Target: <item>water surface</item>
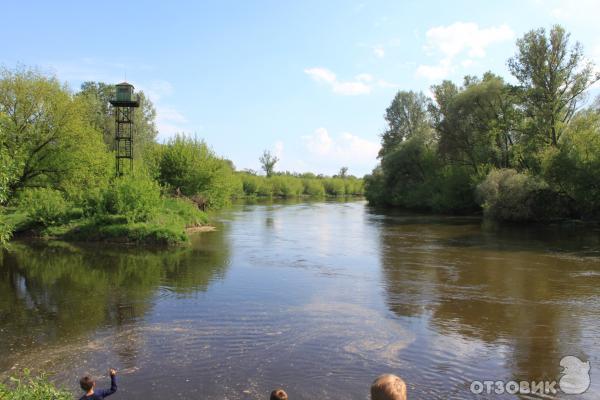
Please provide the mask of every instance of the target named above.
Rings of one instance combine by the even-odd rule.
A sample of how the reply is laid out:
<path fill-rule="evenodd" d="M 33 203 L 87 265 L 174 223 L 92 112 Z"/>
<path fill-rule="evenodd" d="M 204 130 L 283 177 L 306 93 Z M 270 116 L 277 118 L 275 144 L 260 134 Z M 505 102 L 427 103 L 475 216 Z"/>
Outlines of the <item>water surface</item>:
<path fill-rule="evenodd" d="M 111 366 L 121 371 L 120 391 L 113 399 L 265 399 L 272 388 L 283 386 L 293 399 L 367 399 L 370 382 L 380 373 L 391 372 L 406 378 L 411 399 L 479 398 L 468 391 L 472 380 L 557 380 L 562 372 L 558 362 L 564 355 L 574 355 L 592 364 L 592 387 L 581 399 L 597 399 L 600 395 L 600 324 L 600 233 L 594 227 L 494 227 L 475 218 L 423 216 L 375 211 L 362 201 L 239 205 L 219 215 L 218 231 L 195 235 L 189 248 L 170 250 L 136 249 L 103 245 L 16 242 L 0 259 L 0 376 L 1 380 L 25 367 L 50 372 L 55 381 L 77 393 L 76 378 L 85 373 L 100 375 Z"/>

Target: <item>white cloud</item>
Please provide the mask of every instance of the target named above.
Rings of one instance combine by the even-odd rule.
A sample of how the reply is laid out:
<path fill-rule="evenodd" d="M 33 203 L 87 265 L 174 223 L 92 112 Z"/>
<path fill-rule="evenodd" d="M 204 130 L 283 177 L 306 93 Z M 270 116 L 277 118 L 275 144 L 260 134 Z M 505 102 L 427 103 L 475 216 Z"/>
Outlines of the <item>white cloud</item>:
<path fill-rule="evenodd" d="M 326 128 L 320 127 L 314 131 L 311 135 L 303 136 L 302 139 L 307 149 L 310 154 L 336 166 L 345 165 L 363 167 L 371 167 L 376 161 L 380 146 L 378 142 L 368 140 L 347 132 L 343 132 L 335 138 L 331 137 Z"/>
<path fill-rule="evenodd" d="M 438 81 L 443 79 L 449 75 L 454 69 L 450 64 L 450 60 L 446 59 L 442 59 L 438 65 L 420 65 L 417 67 L 416 74 L 417 76 L 426 78 L 427 80 L 434 81 Z"/>
<path fill-rule="evenodd" d="M 376 79 L 373 75 L 366 73 L 357 74 L 352 81 L 339 81 L 333 72 L 325 68 L 316 67 L 305 69 L 304 72 L 311 77 L 314 81 L 328 85 L 333 91 L 335 93 L 343 95 L 353 95 L 370 94 L 374 87 L 385 88 L 398 88 L 400 85 L 388 82 L 382 79 Z"/>
<path fill-rule="evenodd" d="M 317 82 L 326 84 L 326 85 L 330 86 L 334 93 L 345 95 L 354 95 L 369 94 L 371 91 L 371 86 L 364 82 L 364 78 L 369 74 L 360 74 L 352 81 L 339 81 L 334 73 L 326 68 L 315 67 L 306 69 L 303 71 Z"/>
<path fill-rule="evenodd" d="M 485 58 L 487 48 L 492 44 L 514 39 L 515 34 L 509 26 L 503 25 L 481 29 L 476 23 L 457 22 L 447 26 L 433 27 L 426 32 L 426 43 L 424 47 L 427 53 L 431 55 L 441 55 L 439 62 L 434 65 L 421 65 L 417 68 L 416 75 L 432 80 L 441 79 L 446 77 L 456 69 L 454 61 L 457 57 L 466 55 L 468 59 L 461 62 L 464 68 L 471 65 L 474 58 Z"/>
<path fill-rule="evenodd" d="M 385 55 L 385 50 L 382 45 L 378 45 L 374 47 L 373 50 L 374 55 L 378 58 L 383 58 Z"/>

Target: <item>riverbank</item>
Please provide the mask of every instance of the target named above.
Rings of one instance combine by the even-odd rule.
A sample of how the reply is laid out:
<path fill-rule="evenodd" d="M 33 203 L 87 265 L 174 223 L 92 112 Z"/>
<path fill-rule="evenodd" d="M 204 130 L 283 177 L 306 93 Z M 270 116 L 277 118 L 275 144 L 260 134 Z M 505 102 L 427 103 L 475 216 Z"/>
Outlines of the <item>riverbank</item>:
<path fill-rule="evenodd" d="M 165 198 L 155 215 L 143 222 L 133 222 L 123 215 L 107 215 L 88 217 L 79 209 L 74 209 L 59 223 L 45 225 L 33 219 L 26 212 L 21 212 L 16 209 L 8 210 L 5 216 L 5 221 L 14 227 L 14 238 L 31 237 L 52 240 L 90 242 L 103 242 L 114 243 L 171 246 L 183 245 L 189 241 L 189 234 L 215 229 L 208 224 L 209 220 L 207 213 L 200 210 L 192 203 L 184 199 L 172 198 Z"/>

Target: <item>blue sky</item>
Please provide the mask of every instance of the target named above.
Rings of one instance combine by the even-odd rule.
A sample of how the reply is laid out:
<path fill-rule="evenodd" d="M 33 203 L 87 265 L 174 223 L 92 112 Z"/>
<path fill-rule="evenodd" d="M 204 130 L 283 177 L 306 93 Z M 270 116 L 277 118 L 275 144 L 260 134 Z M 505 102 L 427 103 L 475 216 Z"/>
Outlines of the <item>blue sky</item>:
<path fill-rule="evenodd" d="M 514 41 L 528 30 L 559 23 L 572 33 L 572 38 L 581 42 L 588 56 L 600 66 L 600 0 L 440 1 L 238 1 L 156 2 L 43 2 L 17 1 L 4 3 L 0 34 L 3 38 L 0 65 L 11 68 L 20 63 L 58 76 L 76 90 L 85 79 L 117 83 L 125 78 L 147 93 L 156 105 L 161 141 L 181 131 L 204 139 L 217 153 L 232 160 L 238 168 L 259 169 L 258 158 L 263 149 L 270 149 L 281 158 L 277 169 L 333 174 L 344 165 L 355 175 L 366 174 L 375 166 L 380 134 L 385 128 L 383 113 L 398 89 L 428 91 L 431 85 L 447 78 L 460 82 L 465 74 L 481 74 L 489 69 L 509 78 L 505 61 L 515 53 Z"/>

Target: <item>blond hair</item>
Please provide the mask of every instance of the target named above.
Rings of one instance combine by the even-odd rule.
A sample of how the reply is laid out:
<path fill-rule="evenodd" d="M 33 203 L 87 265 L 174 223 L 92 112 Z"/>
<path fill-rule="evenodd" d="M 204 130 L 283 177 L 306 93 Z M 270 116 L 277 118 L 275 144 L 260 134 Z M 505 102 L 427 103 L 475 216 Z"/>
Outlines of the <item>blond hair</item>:
<path fill-rule="evenodd" d="M 406 385 L 404 381 L 396 375 L 388 374 L 383 374 L 376 378 L 371 387 L 371 400 L 407 400 L 406 389 Z"/>

